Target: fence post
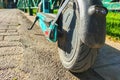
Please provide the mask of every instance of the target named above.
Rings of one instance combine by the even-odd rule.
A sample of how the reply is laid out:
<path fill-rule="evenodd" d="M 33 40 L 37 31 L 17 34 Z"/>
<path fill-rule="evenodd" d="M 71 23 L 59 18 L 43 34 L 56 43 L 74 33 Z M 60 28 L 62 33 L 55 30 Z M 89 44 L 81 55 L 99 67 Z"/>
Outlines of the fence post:
<path fill-rule="evenodd" d="M 29 15 L 31 15 L 32 17 L 33 13 L 32 8 L 31 9 L 32 5 L 32 1 L 30 0 L 29 1 Z"/>

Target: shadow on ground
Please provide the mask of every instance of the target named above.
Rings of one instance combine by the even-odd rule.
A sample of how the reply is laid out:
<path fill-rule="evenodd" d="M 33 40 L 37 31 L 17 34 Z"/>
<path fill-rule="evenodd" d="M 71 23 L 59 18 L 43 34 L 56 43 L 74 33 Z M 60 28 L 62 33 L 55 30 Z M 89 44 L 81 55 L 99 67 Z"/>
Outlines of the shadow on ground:
<path fill-rule="evenodd" d="M 72 74 L 81 80 L 120 80 L 120 50 L 116 49 L 115 48 L 110 46 L 106 44 L 103 48 L 100 49 L 100 52 L 96 60 L 95 64 L 92 69 L 89 69 L 88 71 L 81 73 L 72 73 Z"/>
<path fill-rule="evenodd" d="M 89 69 L 89 70 L 82 73 L 71 73 L 79 79 L 82 80 L 104 80 L 99 74 L 94 71 L 94 69 Z"/>

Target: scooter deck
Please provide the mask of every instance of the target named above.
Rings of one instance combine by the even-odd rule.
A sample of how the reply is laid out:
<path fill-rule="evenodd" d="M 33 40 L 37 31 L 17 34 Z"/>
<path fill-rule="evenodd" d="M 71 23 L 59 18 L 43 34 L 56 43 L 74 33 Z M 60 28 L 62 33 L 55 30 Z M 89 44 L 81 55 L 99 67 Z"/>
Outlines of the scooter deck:
<path fill-rule="evenodd" d="M 57 40 L 57 24 L 51 25 L 53 24 L 51 24 L 54 19 L 55 19 L 56 15 L 52 14 L 44 13 L 37 13 L 37 17 L 40 19 L 38 19 L 39 23 L 41 29 L 45 35 L 45 36 L 49 41 L 56 42 Z"/>
<path fill-rule="evenodd" d="M 45 22 L 50 22 L 54 20 L 56 16 L 55 14 L 46 13 L 41 12 L 37 13 L 38 17 L 39 15 L 43 16 L 39 18 L 43 19 Z M 44 20 L 43 18 L 44 16 Z"/>

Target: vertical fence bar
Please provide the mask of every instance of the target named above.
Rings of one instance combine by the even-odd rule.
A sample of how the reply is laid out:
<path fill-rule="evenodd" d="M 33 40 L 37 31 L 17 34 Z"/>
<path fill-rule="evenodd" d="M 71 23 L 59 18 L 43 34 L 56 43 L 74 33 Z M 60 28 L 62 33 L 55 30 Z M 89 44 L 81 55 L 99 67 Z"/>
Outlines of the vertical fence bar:
<path fill-rule="evenodd" d="M 32 8 L 31 9 L 32 5 L 32 1 L 30 0 L 29 1 L 29 7 L 28 5 L 29 11 L 29 15 L 32 16 L 33 15 Z"/>
<path fill-rule="evenodd" d="M 35 3 L 35 0 L 32 0 L 32 2 L 35 8 L 36 7 L 37 7 Z"/>
<path fill-rule="evenodd" d="M 27 4 L 26 6 L 27 2 L 28 1 L 24 0 L 24 4 L 25 8 L 24 11 L 27 12 Z"/>

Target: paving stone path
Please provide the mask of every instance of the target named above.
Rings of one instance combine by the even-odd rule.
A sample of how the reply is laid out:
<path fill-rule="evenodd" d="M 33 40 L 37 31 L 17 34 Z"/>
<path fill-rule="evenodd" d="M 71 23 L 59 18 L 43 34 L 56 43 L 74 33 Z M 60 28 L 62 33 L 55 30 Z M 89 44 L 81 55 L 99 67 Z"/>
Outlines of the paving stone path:
<path fill-rule="evenodd" d="M 27 76 L 28 74 L 24 72 L 21 70 L 20 70 L 19 66 L 21 65 L 22 61 L 23 51 L 24 51 L 22 43 L 20 41 L 20 35 L 18 31 L 18 29 L 20 25 L 18 19 L 18 15 L 16 15 L 20 13 L 16 10 L 0 10 L 0 80 L 15 80 L 20 79 L 18 80 L 23 80 L 27 79 Z"/>

